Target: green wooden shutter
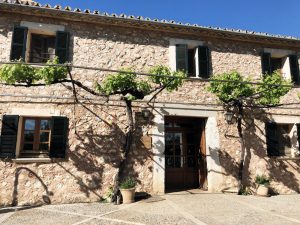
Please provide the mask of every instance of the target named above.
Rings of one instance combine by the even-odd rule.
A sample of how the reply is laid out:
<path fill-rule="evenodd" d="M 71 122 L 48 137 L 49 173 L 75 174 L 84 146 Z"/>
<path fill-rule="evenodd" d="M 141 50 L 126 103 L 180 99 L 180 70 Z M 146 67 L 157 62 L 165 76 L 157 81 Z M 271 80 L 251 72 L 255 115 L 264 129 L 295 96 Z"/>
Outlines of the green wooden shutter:
<path fill-rule="evenodd" d="M 65 158 L 66 152 L 67 143 L 68 127 L 68 118 L 64 117 L 52 117 L 51 126 L 51 134 L 50 153 L 50 157 L 55 158 Z"/>
<path fill-rule="evenodd" d="M 24 61 L 26 56 L 26 54 L 25 56 L 26 50 L 26 46 L 28 29 L 27 27 L 15 26 L 14 29 L 12 39 L 11 49 L 10 60 L 18 60 L 22 58 Z"/>
<path fill-rule="evenodd" d="M 19 116 L 15 115 L 4 115 L 2 119 L 1 141 L 0 148 L 0 158 L 15 158 L 16 154 L 16 144 L 17 140 L 18 128 Z"/>
<path fill-rule="evenodd" d="M 55 51 L 56 57 L 57 55 L 59 59 L 59 63 L 63 64 L 69 61 L 69 42 L 70 36 L 69 32 L 65 32 L 59 31 L 56 34 L 56 47 Z"/>
<path fill-rule="evenodd" d="M 274 122 L 269 122 L 265 124 L 266 132 L 266 138 L 267 150 L 268 156 L 280 156 L 280 153 L 278 147 L 278 139 L 277 124 Z"/>
<path fill-rule="evenodd" d="M 269 53 L 263 53 L 261 57 L 262 67 L 262 71 L 263 75 L 267 74 L 271 74 L 272 73 L 271 68 L 271 54 Z"/>
<path fill-rule="evenodd" d="M 209 51 L 208 47 L 204 46 L 199 46 L 198 49 L 198 54 L 199 72 L 199 77 L 205 78 L 209 78 L 210 72 L 209 67 L 210 69 Z"/>
<path fill-rule="evenodd" d="M 291 77 L 292 81 L 297 85 L 299 85 L 300 84 L 299 71 L 299 66 L 298 59 L 297 55 L 290 55 L 289 58 L 290 65 Z"/>
<path fill-rule="evenodd" d="M 176 70 L 182 70 L 186 72 L 188 72 L 188 49 L 187 45 L 183 44 L 179 44 L 177 45 L 176 46 Z"/>

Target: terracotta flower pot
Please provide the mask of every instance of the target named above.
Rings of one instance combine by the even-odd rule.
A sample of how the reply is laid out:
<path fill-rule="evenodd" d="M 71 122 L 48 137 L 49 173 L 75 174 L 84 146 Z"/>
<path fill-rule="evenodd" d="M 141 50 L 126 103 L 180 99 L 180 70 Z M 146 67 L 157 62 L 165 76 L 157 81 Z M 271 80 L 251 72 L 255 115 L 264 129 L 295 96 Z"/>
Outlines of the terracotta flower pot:
<path fill-rule="evenodd" d="M 134 202 L 135 194 L 135 188 L 132 188 L 128 189 L 120 189 L 121 195 L 122 193 L 123 203 L 126 204 L 132 203 Z"/>
<path fill-rule="evenodd" d="M 263 185 L 259 185 L 258 190 L 257 188 L 256 194 L 259 196 L 266 196 L 264 197 L 268 196 L 269 188 Z"/>

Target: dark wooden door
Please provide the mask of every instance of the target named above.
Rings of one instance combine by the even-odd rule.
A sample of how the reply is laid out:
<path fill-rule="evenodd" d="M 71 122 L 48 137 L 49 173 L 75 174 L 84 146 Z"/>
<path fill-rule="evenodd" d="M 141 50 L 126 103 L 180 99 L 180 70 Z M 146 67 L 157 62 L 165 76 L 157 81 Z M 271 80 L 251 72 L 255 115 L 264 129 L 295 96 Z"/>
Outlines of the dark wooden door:
<path fill-rule="evenodd" d="M 204 126 L 205 120 L 200 118 L 176 117 L 165 117 L 165 153 L 166 183 L 166 190 L 168 191 L 184 189 L 189 189 L 203 187 L 206 181 L 205 149 L 204 134 Z"/>

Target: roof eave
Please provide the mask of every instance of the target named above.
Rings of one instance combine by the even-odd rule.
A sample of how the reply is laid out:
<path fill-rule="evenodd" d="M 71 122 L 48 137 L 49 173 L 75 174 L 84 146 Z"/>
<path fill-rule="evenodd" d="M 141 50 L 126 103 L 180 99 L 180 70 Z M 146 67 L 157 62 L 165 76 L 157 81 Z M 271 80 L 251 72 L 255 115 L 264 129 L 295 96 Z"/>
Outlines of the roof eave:
<path fill-rule="evenodd" d="M 137 28 L 154 30 L 158 31 L 162 30 L 166 32 L 181 33 L 200 36 L 231 40 L 252 42 L 255 43 L 265 43 L 286 46 L 294 48 L 300 48 L 300 39 L 286 38 L 264 35 L 259 35 L 252 32 L 241 32 L 203 27 L 180 24 L 165 23 L 160 21 L 147 20 L 143 20 L 135 18 L 125 18 L 108 15 L 93 14 L 89 13 L 69 11 L 66 10 L 24 5 L 20 4 L 0 3 L 0 11 L 4 12 L 24 14 L 27 15 L 45 16 L 53 18 L 61 19 L 62 17 L 66 20 L 105 24 L 110 25 Z"/>

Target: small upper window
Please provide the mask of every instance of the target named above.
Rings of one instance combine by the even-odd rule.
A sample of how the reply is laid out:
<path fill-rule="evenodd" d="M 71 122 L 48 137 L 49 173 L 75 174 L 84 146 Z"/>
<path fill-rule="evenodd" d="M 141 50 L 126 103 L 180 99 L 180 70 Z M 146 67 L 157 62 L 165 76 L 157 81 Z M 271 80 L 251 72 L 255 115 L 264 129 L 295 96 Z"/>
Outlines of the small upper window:
<path fill-rule="evenodd" d="M 34 30 L 29 29 L 25 27 L 18 26 L 14 28 L 11 51 L 10 60 L 17 60 L 21 59 L 27 62 L 36 63 L 44 63 L 56 56 L 59 58 L 59 62 L 62 63 L 68 62 L 69 56 L 69 32 L 60 31 L 54 32 L 53 35 L 49 35 L 41 34 Z"/>
<path fill-rule="evenodd" d="M 273 122 L 271 123 L 266 123 L 266 135 L 267 151 L 269 156 L 277 156 L 294 157 L 299 156 L 299 141 L 300 141 L 298 136 L 300 131 L 300 124 L 278 124 Z"/>
<path fill-rule="evenodd" d="M 295 84 L 299 85 L 300 83 L 299 65 L 298 60 L 298 56 L 296 55 L 289 55 L 279 54 L 279 55 L 268 53 L 263 53 L 262 56 L 262 73 L 265 74 L 271 74 L 275 72 L 275 71 L 279 71 L 282 75 L 284 77 L 288 79 L 291 79 Z"/>
<path fill-rule="evenodd" d="M 31 36 L 30 47 L 29 58 L 29 62 L 36 63 L 44 63 L 48 61 L 50 59 L 52 61 L 55 55 L 55 36 L 49 36 L 36 34 L 32 34 Z"/>
<path fill-rule="evenodd" d="M 190 46 L 186 44 L 177 44 L 176 47 L 176 70 L 182 70 L 186 72 L 190 77 L 195 77 L 208 78 L 210 73 L 209 66 L 209 55 L 208 48 L 205 46 L 200 46 L 196 47 Z"/>

